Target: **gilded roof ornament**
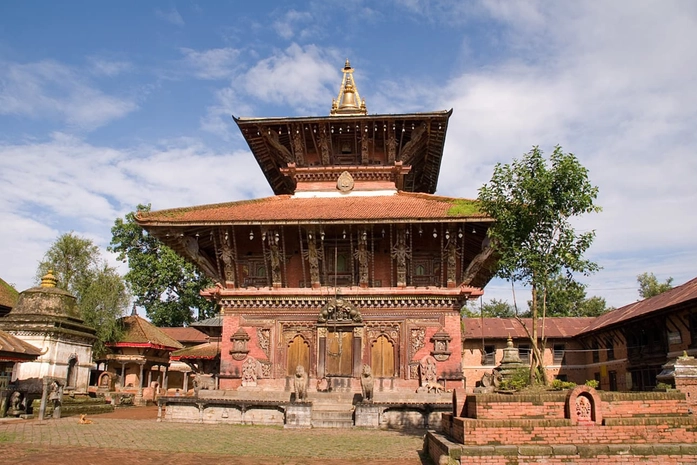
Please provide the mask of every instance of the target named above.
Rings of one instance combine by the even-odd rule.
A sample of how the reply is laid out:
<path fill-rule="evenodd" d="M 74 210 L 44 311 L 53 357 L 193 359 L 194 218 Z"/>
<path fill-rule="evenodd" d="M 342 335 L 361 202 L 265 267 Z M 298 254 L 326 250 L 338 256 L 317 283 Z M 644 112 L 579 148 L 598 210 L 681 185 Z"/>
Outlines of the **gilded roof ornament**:
<path fill-rule="evenodd" d="M 361 100 L 353 78 L 353 74 L 354 70 L 351 66 L 348 58 L 343 69 L 343 77 L 342 82 L 337 99 L 332 99 L 332 107 L 330 113 L 331 116 L 344 116 L 367 115 L 367 110 L 365 100 Z"/>
<path fill-rule="evenodd" d="M 41 283 L 41 287 L 56 287 L 57 283 L 57 279 L 55 278 L 53 274 L 53 270 L 49 270 L 47 274 L 46 275 L 42 277 Z"/>

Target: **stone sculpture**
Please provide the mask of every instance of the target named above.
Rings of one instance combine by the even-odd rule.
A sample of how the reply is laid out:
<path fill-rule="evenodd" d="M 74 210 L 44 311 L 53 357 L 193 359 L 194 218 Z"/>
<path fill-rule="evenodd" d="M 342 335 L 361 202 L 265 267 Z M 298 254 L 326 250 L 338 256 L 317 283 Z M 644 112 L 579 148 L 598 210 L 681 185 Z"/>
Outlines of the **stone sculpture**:
<path fill-rule="evenodd" d="M 302 401 L 306 400 L 307 396 L 307 389 L 308 377 L 304 367 L 301 365 L 296 366 L 296 372 L 294 380 L 294 385 L 296 397 L 296 401 Z"/>
<path fill-rule="evenodd" d="M 366 364 L 363 367 L 361 378 L 361 384 L 363 399 L 363 401 L 368 402 L 373 402 L 374 383 L 374 379 L 372 373 L 371 367 Z"/>
<path fill-rule="evenodd" d="M 215 380 L 212 374 L 202 374 L 198 373 L 194 376 L 193 383 L 194 387 L 194 391 L 197 397 L 200 390 L 215 390 Z"/>

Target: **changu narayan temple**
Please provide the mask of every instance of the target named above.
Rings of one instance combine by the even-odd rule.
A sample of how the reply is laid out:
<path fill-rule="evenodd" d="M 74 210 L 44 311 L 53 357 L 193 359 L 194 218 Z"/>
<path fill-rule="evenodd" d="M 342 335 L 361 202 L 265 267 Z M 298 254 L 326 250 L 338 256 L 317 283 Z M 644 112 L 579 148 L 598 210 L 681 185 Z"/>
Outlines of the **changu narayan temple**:
<path fill-rule="evenodd" d="M 491 250 L 485 235 L 492 220 L 478 211 L 476 201 L 435 195 L 450 112 L 369 115 L 355 85 L 352 68 L 347 59 L 338 98 L 332 104 L 329 117 L 234 118 L 275 195 L 267 198 L 139 213 L 136 220 L 146 230 L 205 271 L 217 284 L 203 294 L 219 304 L 223 321 L 219 381 L 219 390 L 253 385 L 262 390 L 292 390 L 291 379 L 301 365 L 310 376 L 309 389 L 360 391 L 359 377 L 365 364 L 371 366 L 377 390 L 415 392 L 427 376 L 451 387 L 462 387 L 460 309 L 468 299 L 479 297 L 490 278 Z"/>

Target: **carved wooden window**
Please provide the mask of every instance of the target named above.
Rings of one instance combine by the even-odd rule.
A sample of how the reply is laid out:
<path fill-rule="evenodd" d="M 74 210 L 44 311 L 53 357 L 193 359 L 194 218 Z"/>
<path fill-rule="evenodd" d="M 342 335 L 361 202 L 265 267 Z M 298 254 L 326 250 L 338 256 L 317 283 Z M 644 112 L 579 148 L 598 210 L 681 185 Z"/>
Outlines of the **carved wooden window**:
<path fill-rule="evenodd" d="M 335 251 L 333 247 L 330 247 L 327 252 L 326 256 L 327 268 L 327 284 L 331 286 L 335 285 L 344 286 L 355 284 L 352 281 L 350 254 L 348 248 L 340 247 Z"/>
<path fill-rule="evenodd" d="M 394 346 L 390 340 L 385 336 L 381 334 L 372 345 L 371 350 L 371 364 L 372 372 L 375 377 L 393 377 L 395 374 L 395 365 Z"/>
<path fill-rule="evenodd" d="M 413 265 L 414 273 L 412 277 L 412 284 L 416 286 L 432 286 L 438 284 L 438 278 L 436 268 L 433 257 L 415 254 L 413 260 Z"/>
<path fill-rule="evenodd" d="M 266 265 L 264 259 L 260 257 L 258 258 L 249 258 L 243 261 L 242 262 L 241 272 L 242 282 L 242 286 L 247 287 L 251 286 L 256 287 L 263 287 L 268 285 Z"/>

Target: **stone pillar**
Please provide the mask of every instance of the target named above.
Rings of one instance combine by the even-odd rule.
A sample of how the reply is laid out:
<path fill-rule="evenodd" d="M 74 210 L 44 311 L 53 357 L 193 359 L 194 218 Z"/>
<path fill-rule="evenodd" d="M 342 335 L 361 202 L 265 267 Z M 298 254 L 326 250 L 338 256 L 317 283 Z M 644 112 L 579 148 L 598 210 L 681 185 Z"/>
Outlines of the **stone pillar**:
<path fill-rule="evenodd" d="M 168 366 L 165 366 L 165 370 L 163 376 L 163 380 L 162 387 L 164 391 L 165 394 L 165 396 L 168 388 Z"/>
<path fill-rule="evenodd" d="M 677 359 L 674 364 L 674 376 L 676 389 L 685 394 L 688 405 L 694 410 L 697 406 L 697 359 L 684 353 L 685 354 Z"/>
<path fill-rule="evenodd" d="M 144 362 L 139 362 L 139 370 L 140 368 L 139 376 L 138 391 L 137 395 L 138 397 L 142 398 L 143 394 L 143 385 L 144 363 L 146 362 L 142 361 Z"/>
<path fill-rule="evenodd" d="M 125 366 L 126 362 L 121 362 L 121 390 L 123 390 L 124 389 L 126 385 L 125 374 Z"/>
<path fill-rule="evenodd" d="M 148 375 L 147 386 L 145 387 L 150 387 L 152 382 L 152 367 L 150 367 L 150 369 L 148 371 Z"/>
<path fill-rule="evenodd" d="M 188 383 L 189 373 L 191 373 L 187 371 L 183 373 L 183 386 L 182 388 L 184 395 L 188 392 Z"/>
<path fill-rule="evenodd" d="M 42 390 L 42 394 L 39 411 L 39 415 L 38 417 L 39 421 L 43 421 L 45 413 L 46 405 L 48 396 L 49 382 L 49 377 L 45 376 L 44 375 L 42 385 L 43 389 Z"/>

